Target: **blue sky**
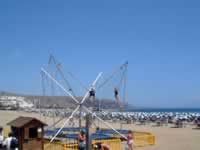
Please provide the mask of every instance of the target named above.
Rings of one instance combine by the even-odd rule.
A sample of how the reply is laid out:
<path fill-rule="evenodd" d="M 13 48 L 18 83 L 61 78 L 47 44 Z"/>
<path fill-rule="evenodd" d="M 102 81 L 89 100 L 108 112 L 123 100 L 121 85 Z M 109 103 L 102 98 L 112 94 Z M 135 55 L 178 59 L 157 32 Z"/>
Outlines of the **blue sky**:
<path fill-rule="evenodd" d="M 32 1 L 24 0 L 8 0 L 6 1 L 0 1 L 0 65 L 1 70 L 0 77 L 0 90 L 14 92 L 29 94 L 41 94 L 40 77 L 40 68 L 47 63 L 49 53 L 52 52 L 63 64 L 66 68 L 76 74 L 86 85 L 90 83 L 100 71 L 109 74 L 115 68 L 127 60 L 129 61 L 128 76 L 128 101 L 136 106 L 155 107 L 200 107 L 200 46 L 200 2 L 179 0 L 175 1 L 170 0 L 166 1 L 150 0 L 131 1 L 95 0 L 88 1 L 64 0 L 36 0 Z"/>

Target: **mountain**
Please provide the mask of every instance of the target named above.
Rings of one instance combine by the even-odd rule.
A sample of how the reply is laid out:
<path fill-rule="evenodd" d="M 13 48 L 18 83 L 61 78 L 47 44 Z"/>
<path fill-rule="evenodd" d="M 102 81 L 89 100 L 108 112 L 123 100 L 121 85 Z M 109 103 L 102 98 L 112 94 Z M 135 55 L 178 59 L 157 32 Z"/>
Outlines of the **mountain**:
<path fill-rule="evenodd" d="M 45 108 L 70 108 L 72 109 L 77 105 L 76 102 L 74 102 L 72 98 L 68 96 L 35 96 L 25 95 L 7 92 L 0 92 L 0 109 L 19 109 L 36 108 L 40 108 L 38 107 Z M 114 109 L 119 108 L 118 103 L 117 105 L 116 101 L 108 99 L 100 99 L 102 100 L 96 99 L 94 102 L 89 100 L 90 99 L 86 99 L 84 105 L 88 107 L 97 107 L 100 105 L 101 108 L 104 109 Z M 82 100 L 82 97 L 76 97 L 77 100 L 80 101 Z M 126 107 L 128 106 L 127 104 Z"/>

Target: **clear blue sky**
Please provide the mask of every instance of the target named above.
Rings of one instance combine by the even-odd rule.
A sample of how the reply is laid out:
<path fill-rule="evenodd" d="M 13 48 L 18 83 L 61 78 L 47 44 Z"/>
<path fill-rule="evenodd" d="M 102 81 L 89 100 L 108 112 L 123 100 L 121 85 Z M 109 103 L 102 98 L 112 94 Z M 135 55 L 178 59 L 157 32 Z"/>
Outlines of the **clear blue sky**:
<path fill-rule="evenodd" d="M 98 72 L 103 71 L 106 75 L 125 61 L 129 60 L 129 69 L 128 96 L 129 102 L 136 106 L 163 107 L 200 107 L 200 1 L 169 0 L 167 1 L 156 0 L 152 1 L 148 0 L 133 1 L 135 0 L 120 1 L 112 0 L 93 0 L 89 1 L 65 0 L 61 0 L 57 1 L 53 0 L 5 0 L 0 2 L 0 66 L 1 70 L 0 75 L 0 90 L 5 91 L 16 92 L 28 94 L 41 94 L 40 77 L 40 69 L 47 61 L 49 53 L 53 52 L 58 59 L 63 62 L 64 66 L 76 74 L 81 80 L 87 84 L 94 79 Z"/>

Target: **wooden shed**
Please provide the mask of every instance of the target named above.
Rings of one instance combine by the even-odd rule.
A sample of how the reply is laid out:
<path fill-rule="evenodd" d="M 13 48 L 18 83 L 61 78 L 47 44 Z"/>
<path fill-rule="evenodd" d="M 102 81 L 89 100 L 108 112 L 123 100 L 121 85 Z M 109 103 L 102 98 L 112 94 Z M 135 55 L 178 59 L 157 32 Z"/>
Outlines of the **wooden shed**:
<path fill-rule="evenodd" d="M 19 117 L 14 120 L 6 124 L 11 126 L 11 130 L 15 137 L 18 139 L 19 143 L 19 150 L 43 150 L 43 140 L 44 130 L 43 128 L 46 124 L 39 120 L 35 118 L 29 117 Z"/>

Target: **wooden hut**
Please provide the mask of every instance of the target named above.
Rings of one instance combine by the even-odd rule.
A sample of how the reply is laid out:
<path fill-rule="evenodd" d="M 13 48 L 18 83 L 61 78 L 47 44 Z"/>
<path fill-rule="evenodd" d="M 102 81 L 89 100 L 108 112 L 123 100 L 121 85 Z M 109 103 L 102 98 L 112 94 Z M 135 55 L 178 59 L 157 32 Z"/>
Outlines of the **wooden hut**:
<path fill-rule="evenodd" d="M 43 128 L 46 124 L 39 120 L 35 118 L 29 117 L 19 117 L 14 120 L 6 124 L 11 126 L 11 130 L 14 135 L 18 140 L 19 144 L 19 150 L 43 150 L 43 138 L 44 132 Z"/>

